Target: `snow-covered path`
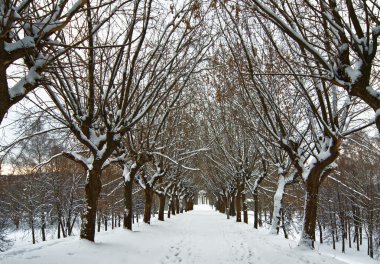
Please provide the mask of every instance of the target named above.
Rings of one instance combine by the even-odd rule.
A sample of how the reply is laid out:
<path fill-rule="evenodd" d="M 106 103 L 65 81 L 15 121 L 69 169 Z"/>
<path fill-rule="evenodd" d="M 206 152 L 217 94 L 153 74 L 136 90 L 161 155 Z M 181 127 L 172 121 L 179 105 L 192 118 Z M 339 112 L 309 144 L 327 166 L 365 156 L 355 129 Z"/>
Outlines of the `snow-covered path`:
<path fill-rule="evenodd" d="M 224 216 L 215 214 L 215 212 L 208 210 L 203 211 L 199 210 L 191 212 L 192 217 L 180 217 L 169 232 L 172 233 L 168 242 L 168 248 L 163 259 L 159 262 L 163 264 L 180 263 L 248 263 L 257 263 L 258 258 L 253 255 L 253 250 L 248 245 L 248 241 L 244 241 L 244 229 L 235 228 L 226 220 Z"/>
<path fill-rule="evenodd" d="M 223 215 L 213 211 L 207 207 L 199 207 L 195 211 L 175 216 L 164 222 L 155 221 L 149 226 L 144 224 L 136 225 L 133 233 L 119 228 L 111 231 L 98 233 L 95 244 L 74 238 L 56 240 L 15 248 L 0 255 L 0 264 L 28 263 L 32 264 L 77 263 L 93 263 L 112 264 L 116 263 L 151 264 L 196 263 L 219 264 L 224 263 L 232 264 L 237 263 L 241 264 L 282 263 L 329 263 L 333 264 L 344 263 L 360 263 L 357 259 L 347 262 L 340 261 L 332 255 L 322 254 L 317 251 L 303 250 L 297 247 L 296 242 L 272 235 L 268 235 L 266 230 L 254 230 L 251 225 L 240 223 L 235 223 L 232 219 L 228 220 Z M 373 263 L 367 256 L 361 263 Z"/>

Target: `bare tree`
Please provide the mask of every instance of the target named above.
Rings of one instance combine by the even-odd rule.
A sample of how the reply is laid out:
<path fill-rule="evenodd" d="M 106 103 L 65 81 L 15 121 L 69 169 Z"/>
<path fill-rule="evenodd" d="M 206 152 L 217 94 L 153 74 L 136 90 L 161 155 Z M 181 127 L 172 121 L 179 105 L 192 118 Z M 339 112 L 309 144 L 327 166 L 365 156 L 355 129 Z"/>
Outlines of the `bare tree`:
<path fill-rule="evenodd" d="M 235 62 L 238 73 L 236 77 L 247 97 L 245 107 L 249 105 L 256 116 L 251 116 L 249 109 L 246 113 L 247 117 L 251 119 L 253 128 L 257 123 L 255 131 L 268 142 L 277 146 L 287 153 L 295 169 L 304 182 L 306 191 L 304 223 L 300 244 L 314 247 L 319 186 L 336 166 L 334 162 L 339 155 L 339 151 L 344 135 L 350 133 L 350 125 L 358 125 L 350 122 L 356 119 L 361 110 L 352 111 L 355 105 L 348 96 L 340 92 L 336 87 L 323 80 L 314 77 L 314 64 L 305 54 L 303 58 L 303 65 L 299 67 L 295 64 L 291 64 L 294 47 L 286 45 L 286 40 L 280 43 L 277 38 L 280 38 L 271 27 L 260 22 L 250 11 L 242 13 L 237 17 L 230 11 L 230 5 L 223 5 L 224 14 L 230 19 L 231 23 L 223 26 L 227 43 Z M 304 54 L 304 50 L 300 48 L 297 52 Z M 287 75 L 286 70 L 292 74 Z M 264 127 L 265 133 L 261 132 Z M 245 59 L 247 63 L 242 63 Z"/>
<path fill-rule="evenodd" d="M 65 28 L 85 4 L 85 1 L 79 0 L 74 2 L 66 0 L 58 1 L 54 2 L 50 1 L 35 1 L 31 0 L 21 1 L 15 1 L 7 0 L 0 3 L 0 99 L 0 124 L 10 108 L 25 97 L 25 95 L 40 85 L 50 64 L 56 59 L 68 50 L 68 46 L 59 47 L 61 43 L 59 37 L 63 32 Z M 74 43 L 68 43 L 70 46 Z"/>
<path fill-rule="evenodd" d="M 184 87 L 203 56 L 209 41 L 199 34 L 199 25 L 203 19 L 194 16 L 194 11 L 189 3 L 183 3 L 166 18 L 162 14 L 168 11 L 164 6 L 151 0 L 143 1 L 114 1 L 97 9 L 92 9 L 88 1 L 87 5 L 86 20 L 81 31 L 87 38 L 85 49 L 76 49 L 71 51 L 70 56 L 56 63 L 57 71 L 52 72 L 52 81 L 46 88 L 60 114 L 59 120 L 68 127 L 83 147 L 84 153 L 74 151 L 62 153 L 67 157 L 81 164 L 87 172 L 85 188 L 86 209 L 83 214 L 81 238 L 94 241 L 97 203 L 101 188 L 100 176 L 103 167 L 107 165 L 112 154 L 120 147 L 123 136 L 149 113 L 163 108 L 162 102 L 168 97 L 178 93 L 177 87 Z M 92 34 L 96 28 L 98 35 Z M 103 30 L 110 34 L 102 35 Z M 57 116 L 56 112 L 51 112 L 52 115 Z"/>
<path fill-rule="evenodd" d="M 378 131 L 380 132 L 380 93 L 377 80 L 378 70 L 375 66 L 379 59 L 378 46 L 378 39 L 380 35 L 380 22 L 379 18 L 380 10 L 379 4 L 375 0 L 365 1 L 354 1 L 350 0 L 342 1 L 329 0 L 316 2 L 306 1 L 282 1 L 272 0 L 268 1 L 251 0 L 239 2 L 244 6 L 242 8 L 258 14 L 257 18 L 263 23 L 268 20 L 275 24 L 281 32 L 295 42 L 299 46 L 299 51 L 293 50 L 298 57 L 306 56 L 312 68 L 310 74 L 316 76 L 344 89 L 350 95 L 358 97 L 366 103 L 375 113 L 375 120 Z M 300 13 L 307 14 L 301 17 Z"/>

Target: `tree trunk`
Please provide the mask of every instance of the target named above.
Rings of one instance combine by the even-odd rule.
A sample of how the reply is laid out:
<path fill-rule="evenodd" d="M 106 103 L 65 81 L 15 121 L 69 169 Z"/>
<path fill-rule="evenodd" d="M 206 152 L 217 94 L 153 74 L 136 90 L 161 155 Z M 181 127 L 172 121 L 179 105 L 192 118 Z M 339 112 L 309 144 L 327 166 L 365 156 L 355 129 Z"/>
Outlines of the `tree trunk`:
<path fill-rule="evenodd" d="M 41 212 L 41 229 L 42 241 L 46 241 L 46 232 L 45 234 L 46 221 L 44 212 Z"/>
<path fill-rule="evenodd" d="M 354 231 L 355 235 L 354 236 L 354 243 L 356 239 L 357 248 L 356 246 L 358 252 L 360 250 L 359 237 L 359 230 L 358 209 L 357 207 L 353 205 L 352 208 L 353 213 Z"/>
<path fill-rule="evenodd" d="M 14 223 L 17 230 L 19 229 L 20 221 L 20 219 L 17 215 L 14 219 Z"/>
<path fill-rule="evenodd" d="M 124 181 L 124 211 L 123 228 L 125 229 L 132 230 L 133 218 L 133 201 L 132 196 L 133 180 L 130 179 L 129 181 Z"/>
<path fill-rule="evenodd" d="M 241 218 L 242 207 L 241 202 L 242 198 L 241 197 L 241 193 L 242 192 L 238 191 L 236 197 L 235 202 L 236 200 L 236 222 L 240 222 L 242 221 Z"/>
<path fill-rule="evenodd" d="M 115 215 L 113 211 L 111 214 L 111 228 L 114 229 L 115 227 Z"/>
<path fill-rule="evenodd" d="M 0 124 L 8 111 L 8 109 L 12 106 L 11 101 L 11 99 L 9 95 L 8 85 L 7 72 L 7 67 L 5 62 L 4 64 L 4 60 L 7 56 L 8 55 L 6 51 L 3 46 L 3 40 L 2 42 L 0 54 L 1 58 L 0 71 L 0 98 L 1 102 L 0 107 Z M 5 3 L 5 1 L 2 2 Z"/>
<path fill-rule="evenodd" d="M 230 210 L 230 216 L 236 216 L 236 210 L 235 206 L 236 198 L 235 193 L 232 193 L 231 195 Z"/>
<path fill-rule="evenodd" d="M 175 211 L 176 207 L 176 195 L 173 195 L 172 197 L 172 201 L 170 205 L 171 205 L 171 213 L 172 215 L 176 215 L 176 209 Z"/>
<path fill-rule="evenodd" d="M 303 228 L 299 245 L 303 245 L 314 249 L 314 244 L 316 240 L 315 237 L 316 222 L 317 216 L 318 199 L 319 183 L 320 174 L 319 169 L 315 171 L 310 173 L 305 184 L 306 184 L 305 205 L 305 210 L 304 217 Z"/>
<path fill-rule="evenodd" d="M 68 229 L 68 236 L 71 236 L 72 235 L 72 231 L 76 220 L 77 218 L 77 213 L 74 217 L 74 218 L 71 223 Z"/>
<path fill-rule="evenodd" d="M 281 212 L 281 216 L 282 226 L 284 234 L 284 236 L 287 240 L 288 238 L 288 236 L 285 224 L 285 213 L 282 207 Z"/>
<path fill-rule="evenodd" d="M 332 239 L 333 244 L 333 248 L 334 250 L 336 249 L 335 242 L 335 225 L 336 227 L 335 219 L 335 215 L 330 206 L 329 210 L 330 212 L 329 216 L 330 214 L 331 230 Z"/>
<path fill-rule="evenodd" d="M 32 243 L 34 244 L 36 243 L 35 236 L 35 229 L 33 215 L 31 215 L 30 218 L 30 224 L 32 235 Z"/>
<path fill-rule="evenodd" d="M 57 238 L 60 239 L 61 237 L 61 228 L 60 227 L 61 223 L 62 222 L 58 221 L 58 227 Z"/>
<path fill-rule="evenodd" d="M 341 143 L 341 139 L 335 138 L 330 140 L 330 145 L 328 151 L 330 155 L 326 157 L 321 161 L 315 163 L 308 173 L 305 182 L 306 187 L 305 202 L 305 206 L 303 228 L 299 245 L 303 245 L 308 247 L 314 250 L 316 224 L 318 204 L 319 197 L 318 196 L 319 190 L 319 186 L 327 176 L 330 170 L 325 170 L 327 167 L 329 165 L 337 159 L 339 155 L 339 148 Z"/>
<path fill-rule="evenodd" d="M 277 187 L 276 192 L 274 196 L 273 209 L 273 219 L 270 231 L 271 234 L 278 234 L 279 232 L 281 217 L 281 213 L 283 198 L 285 190 L 286 183 L 285 178 L 282 174 L 281 176 L 280 174 Z"/>
<path fill-rule="evenodd" d="M 341 200 L 339 188 L 337 185 L 337 194 L 338 206 L 339 211 L 338 215 L 340 219 L 340 224 L 342 243 L 342 253 L 345 253 L 345 240 L 346 236 L 345 223 L 345 215 Z"/>
<path fill-rule="evenodd" d="M 223 213 L 223 215 L 226 211 L 226 197 L 222 197 L 220 201 L 220 213 Z"/>
<path fill-rule="evenodd" d="M 372 258 L 374 258 L 374 254 L 373 237 L 373 232 L 374 226 L 373 219 L 373 213 L 374 209 L 372 205 L 369 211 L 368 228 L 368 255 Z"/>
<path fill-rule="evenodd" d="M 352 246 L 351 239 L 351 222 L 348 218 L 347 220 L 347 232 L 346 232 L 348 235 L 349 248 L 353 247 Z"/>
<path fill-rule="evenodd" d="M 320 244 L 323 244 L 323 232 L 321 223 L 318 219 L 318 224 L 320 239 Z"/>
<path fill-rule="evenodd" d="M 174 196 L 176 197 L 176 214 L 179 214 L 180 212 L 180 203 L 178 195 Z"/>
<path fill-rule="evenodd" d="M 230 219 L 230 201 L 229 196 L 227 193 L 226 200 L 226 211 L 225 209 L 226 213 L 227 219 Z"/>
<path fill-rule="evenodd" d="M 255 189 L 253 194 L 254 204 L 254 228 L 257 229 L 258 229 L 259 216 L 259 212 L 258 197 L 257 189 Z"/>
<path fill-rule="evenodd" d="M 32 235 L 32 244 L 35 244 L 36 243 L 35 236 L 35 231 L 34 224 L 31 229 Z"/>
<path fill-rule="evenodd" d="M 100 177 L 101 171 L 100 166 L 96 166 L 95 167 L 93 163 L 93 169 L 87 171 L 87 177 L 85 187 L 85 203 L 86 207 L 84 212 L 82 216 L 82 222 L 80 234 L 80 239 L 85 239 L 93 242 L 95 237 L 96 221 L 97 204 L 101 188 L 101 182 Z"/>
<path fill-rule="evenodd" d="M 269 213 L 269 224 L 272 225 L 273 215 L 273 211 L 270 210 Z"/>
<path fill-rule="evenodd" d="M 101 217 L 100 212 L 98 212 L 97 225 L 97 232 L 100 232 L 101 226 Z"/>
<path fill-rule="evenodd" d="M 346 239 L 345 230 L 345 224 L 342 216 L 340 217 L 341 219 L 341 228 L 342 244 L 342 253 L 345 253 L 345 237 Z"/>
<path fill-rule="evenodd" d="M 106 213 L 104 216 L 104 221 L 105 231 L 107 231 L 108 227 L 108 216 Z"/>
<path fill-rule="evenodd" d="M 180 213 L 183 213 L 184 209 L 184 198 L 180 200 Z"/>
<path fill-rule="evenodd" d="M 65 227 L 64 222 L 61 218 L 60 220 L 60 223 L 62 234 L 64 238 L 67 237 L 67 233 L 65 231 Z"/>
<path fill-rule="evenodd" d="M 159 197 L 159 209 L 158 220 L 160 221 L 164 221 L 164 213 L 166 197 L 165 194 L 160 194 Z"/>
<path fill-rule="evenodd" d="M 172 196 L 169 198 L 168 205 L 167 218 L 170 218 L 171 214 L 171 210 Z"/>
<path fill-rule="evenodd" d="M 71 217 L 72 213 L 71 210 L 69 210 L 67 219 L 65 224 L 67 232 L 66 230 L 66 232 L 68 235 L 69 237 L 71 234 L 70 228 L 71 226 L 71 219 L 72 215 Z"/>
<path fill-rule="evenodd" d="M 153 201 L 153 188 L 150 186 L 148 184 L 144 190 L 145 201 L 144 210 L 144 216 L 143 221 L 148 224 L 150 224 L 151 212 Z"/>
<path fill-rule="evenodd" d="M 247 205 L 245 192 L 243 192 L 242 195 L 243 212 L 243 219 L 244 223 L 248 224 L 248 207 Z"/>

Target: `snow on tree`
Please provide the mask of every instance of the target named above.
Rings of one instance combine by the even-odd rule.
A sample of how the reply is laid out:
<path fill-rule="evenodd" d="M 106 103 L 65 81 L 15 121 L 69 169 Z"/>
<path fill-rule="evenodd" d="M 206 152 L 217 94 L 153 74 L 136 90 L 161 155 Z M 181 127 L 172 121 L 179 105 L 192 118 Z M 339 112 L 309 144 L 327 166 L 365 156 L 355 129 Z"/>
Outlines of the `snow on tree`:
<path fill-rule="evenodd" d="M 375 120 L 378 131 L 380 132 L 380 92 L 376 78 L 378 70 L 375 66 L 379 62 L 378 39 L 380 35 L 380 6 L 374 1 L 365 2 L 348 0 L 344 1 L 327 0 L 318 2 L 302 1 L 282 1 L 272 0 L 268 1 L 250 0 L 238 2 L 242 4 L 242 9 L 247 8 L 250 12 L 258 14 L 258 18 L 261 24 L 268 20 L 276 25 L 281 32 L 295 42 L 299 48 L 298 52 L 294 50 L 297 56 L 306 56 L 313 70 L 311 74 L 319 77 L 343 89 L 350 95 L 360 98 L 375 112 Z"/>
<path fill-rule="evenodd" d="M 81 238 L 94 241 L 97 202 L 101 188 L 101 171 L 110 161 L 111 156 L 121 145 L 124 135 L 134 127 L 148 114 L 163 109 L 165 99 L 178 93 L 186 84 L 202 59 L 209 40 L 203 37 L 199 29 L 202 18 L 193 18 L 193 10 L 189 8 L 190 4 L 186 2 L 178 5 L 175 10 L 150 0 L 126 2 L 117 1 L 101 6 L 101 9 L 94 9 L 87 3 L 85 24 L 79 26 L 86 28 L 80 30 L 87 40 L 82 48 L 73 49 L 65 59 L 56 62 L 57 70 L 51 72 L 52 76 L 51 83 L 45 87 L 59 112 L 59 119 L 72 133 L 82 145 L 84 150 L 73 151 L 62 153 L 67 157 L 81 164 L 87 172 L 85 191 L 86 209 L 83 214 Z M 50 114 L 57 116 L 56 110 Z"/>
<path fill-rule="evenodd" d="M 31 91 L 42 84 L 45 79 L 45 73 L 53 61 L 66 53 L 73 43 L 63 43 L 69 46 L 62 46 L 61 38 L 63 32 L 72 19 L 77 19 L 76 14 L 80 12 L 86 1 L 82 0 L 72 1 L 64 0 L 52 2 L 43 0 L 39 1 L 28 0 L 20 1 L 9 1 L 8 0 L 0 2 L 0 102 L 0 124 L 10 108 L 21 100 Z"/>

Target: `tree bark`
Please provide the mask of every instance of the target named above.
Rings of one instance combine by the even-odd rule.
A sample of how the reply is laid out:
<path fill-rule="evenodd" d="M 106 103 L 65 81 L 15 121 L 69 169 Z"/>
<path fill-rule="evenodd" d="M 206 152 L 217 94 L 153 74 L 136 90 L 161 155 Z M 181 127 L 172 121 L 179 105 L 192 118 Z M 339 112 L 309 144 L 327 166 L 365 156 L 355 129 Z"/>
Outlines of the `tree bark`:
<path fill-rule="evenodd" d="M 30 214 L 30 224 L 32 235 L 32 243 L 34 244 L 36 243 L 35 236 L 35 229 L 33 216 L 34 215 Z"/>
<path fill-rule="evenodd" d="M 86 207 L 84 212 L 82 216 L 82 222 L 80 236 L 81 239 L 85 239 L 94 242 L 96 225 L 96 220 L 97 204 L 101 189 L 101 182 L 100 177 L 101 171 L 100 166 L 95 166 L 93 165 L 93 169 L 87 171 L 87 177 L 85 187 L 85 203 Z"/>
<path fill-rule="evenodd" d="M 236 210 L 235 206 L 236 198 L 235 193 L 232 193 L 231 196 L 230 209 L 229 213 L 230 211 L 230 216 L 236 216 Z"/>
<path fill-rule="evenodd" d="M 69 226 L 68 231 L 68 235 L 71 236 L 72 235 L 72 231 L 78 215 L 76 214 L 71 222 L 71 224 Z"/>
<path fill-rule="evenodd" d="M 113 211 L 112 210 L 111 217 L 111 229 L 114 229 L 115 227 L 115 215 Z"/>
<path fill-rule="evenodd" d="M 46 241 L 46 232 L 45 234 L 46 221 L 44 212 L 41 212 L 41 229 L 42 241 Z"/>
<path fill-rule="evenodd" d="M 106 213 L 104 216 L 104 221 L 105 231 L 109 230 L 108 229 L 108 216 Z"/>
<path fill-rule="evenodd" d="M 159 197 L 159 209 L 158 220 L 160 221 L 164 221 L 164 213 L 166 197 L 165 194 L 160 194 Z"/>
<path fill-rule="evenodd" d="M 67 233 L 65 231 L 64 221 L 61 219 L 60 220 L 60 224 L 62 233 L 64 238 L 67 237 Z"/>
<path fill-rule="evenodd" d="M 248 224 L 248 209 L 247 205 L 245 192 L 243 192 L 242 195 L 243 211 L 243 219 L 244 223 Z"/>
<path fill-rule="evenodd" d="M 167 218 L 170 218 L 171 214 L 171 210 L 172 196 L 169 198 L 168 205 Z"/>
<path fill-rule="evenodd" d="M 259 211 L 258 200 L 258 196 L 257 189 L 255 189 L 253 194 L 254 204 L 254 228 L 257 229 L 258 229 L 259 219 Z"/>
<path fill-rule="evenodd" d="M 356 248 L 358 252 L 360 250 L 359 237 L 359 230 L 358 209 L 354 204 L 352 207 L 353 214 L 354 230 L 355 235 L 354 238 L 354 243 L 356 239 L 356 243 L 357 247 Z"/>
<path fill-rule="evenodd" d="M 124 211 L 123 228 L 125 229 L 132 230 L 133 218 L 133 201 L 132 196 L 133 180 L 131 179 L 129 179 L 129 181 L 124 180 Z"/>
<path fill-rule="evenodd" d="M 9 95 L 8 86 L 7 71 L 7 67 L 3 60 L 2 60 L 0 64 L 0 98 L 1 102 L 0 107 L 0 125 L 2 121 L 7 112 L 12 105 L 11 103 L 11 99 Z M 2 59 L 6 57 L 6 52 L 4 48 L 4 42 L 6 41 L 0 40 L 0 56 Z"/>
<path fill-rule="evenodd" d="M 170 204 L 171 206 L 170 211 L 171 209 L 171 214 L 174 215 L 176 215 L 176 199 L 177 201 L 176 196 L 177 195 L 173 195 L 172 198 L 172 200 Z"/>
<path fill-rule="evenodd" d="M 318 219 L 318 224 L 320 239 L 320 244 L 323 244 L 323 232 L 321 223 Z"/>
<path fill-rule="evenodd" d="M 368 224 L 368 255 L 372 258 L 374 258 L 374 254 L 373 237 L 373 231 L 374 227 L 373 218 L 374 220 L 373 214 L 374 208 L 372 205 L 369 211 Z"/>
<path fill-rule="evenodd" d="M 183 197 L 180 201 L 180 213 L 183 213 L 184 209 L 184 199 Z"/>
<path fill-rule="evenodd" d="M 60 239 L 61 237 L 61 231 L 60 227 L 61 223 L 62 222 L 58 221 L 58 227 L 57 238 Z"/>
<path fill-rule="evenodd" d="M 180 203 L 178 195 L 174 196 L 176 197 L 176 214 L 179 214 L 180 212 Z"/>
<path fill-rule="evenodd" d="M 315 236 L 316 223 L 317 215 L 318 202 L 319 180 L 320 174 L 318 170 L 315 172 L 310 174 L 306 182 L 305 208 L 305 213 L 304 217 L 303 230 L 301 236 L 300 245 L 304 245 L 314 249 L 314 242 L 316 241 Z"/>
<path fill-rule="evenodd" d="M 153 189 L 151 186 L 147 185 L 144 190 L 145 201 L 144 210 L 144 216 L 143 221 L 148 224 L 150 224 L 151 215 L 151 211 L 153 202 Z"/>
<path fill-rule="evenodd" d="M 219 212 L 224 214 L 226 211 L 226 197 L 222 196 L 224 197 L 221 197 L 220 202 L 220 208 Z"/>
<path fill-rule="evenodd" d="M 235 201 L 236 201 L 236 222 L 240 222 L 242 221 L 241 218 L 242 207 L 241 202 L 242 198 L 241 197 L 241 191 L 239 190 L 238 189 L 237 193 Z"/>

